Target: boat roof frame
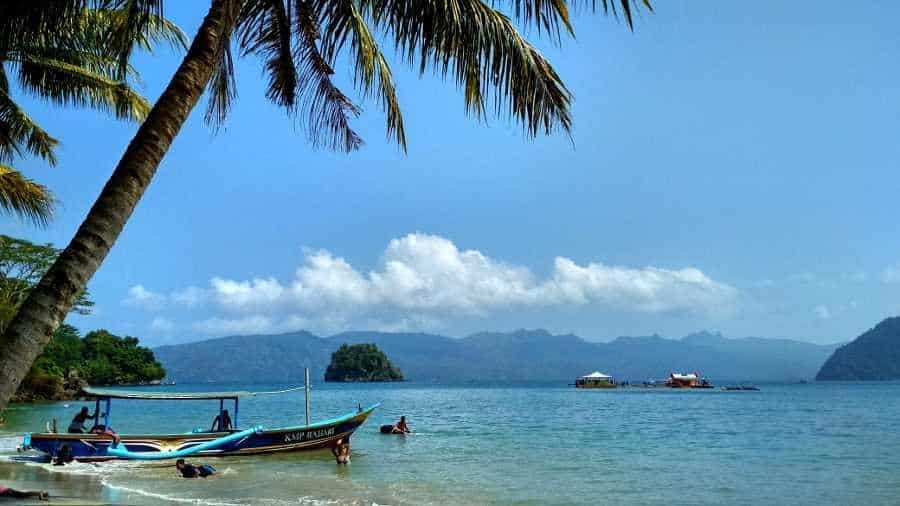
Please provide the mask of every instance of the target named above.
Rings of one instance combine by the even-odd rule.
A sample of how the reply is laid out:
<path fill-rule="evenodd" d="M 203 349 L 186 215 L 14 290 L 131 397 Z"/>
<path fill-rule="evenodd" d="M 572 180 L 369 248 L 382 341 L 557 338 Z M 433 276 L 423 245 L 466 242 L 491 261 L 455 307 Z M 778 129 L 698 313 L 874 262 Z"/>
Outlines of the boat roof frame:
<path fill-rule="evenodd" d="M 240 398 L 280 394 L 305 389 L 301 386 L 277 391 L 266 391 L 262 392 L 240 391 L 206 392 L 169 392 L 133 390 L 122 390 L 88 387 L 82 388 L 82 392 L 89 397 L 100 399 L 121 399 L 144 400 L 232 400 L 236 401 Z"/>

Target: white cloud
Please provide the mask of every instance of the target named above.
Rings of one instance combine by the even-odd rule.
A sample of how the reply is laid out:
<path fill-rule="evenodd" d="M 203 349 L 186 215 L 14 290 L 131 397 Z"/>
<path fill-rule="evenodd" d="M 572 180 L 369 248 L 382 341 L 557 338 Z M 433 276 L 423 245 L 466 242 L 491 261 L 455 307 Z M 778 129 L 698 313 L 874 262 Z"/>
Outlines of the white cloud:
<path fill-rule="evenodd" d="M 825 320 L 831 319 L 832 315 L 828 307 L 824 305 L 819 305 L 814 308 L 813 311 L 818 318 Z"/>
<path fill-rule="evenodd" d="M 186 287 L 187 288 L 173 292 L 170 296 L 171 300 L 177 304 L 190 308 L 194 307 L 202 303 L 209 295 L 208 290 L 201 289 L 193 286 Z"/>
<path fill-rule="evenodd" d="M 550 276 L 538 280 L 528 268 L 510 264 L 491 258 L 477 250 L 461 250 L 450 240 L 438 236 L 416 233 L 390 241 L 377 268 L 368 272 L 357 269 L 344 259 L 323 250 L 307 250 L 292 280 L 284 283 L 272 277 L 259 277 L 248 280 L 235 280 L 219 277 L 211 279 L 209 290 L 190 288 L 176 293 L 193 293 L 192 301 L 210 300 L 234 316 L 206 320 L 197 325 L 200 330 L 213 333 L 244 332 L 268 332 L 290 327 L 289 318 L 294 318 L 295 328 L 312 322 L 335 327 L 364 323 L 385 328 L 410 328 L 435 325 L 437 321 L 456 316 L 483 316 L 497 311 L 517 308 L 583 305 L 646 313 L 677 312 L 724 314 L 733 309 L 737 293 L 734 288 L 710 278 L 697 268 L 667 269 L 653 266 L 638 268 L 606 265 L 597 261 L 581 265 L 565 257 L 556 257 Z"/>
<path fill-rule="evenodd" d="M 128 292 L 128 296 L 121 303 L 130 306 L 153 311 L 161 309 L 166 301 L 166 296 L 147 290 L 143 285 L 139 284 L 131 287 Z"/>
<path fill-rule="evenodd" d="M 886 283 L 900 283 L 900 263 L 890 266 L 884 269 L 881 276 L 882 281 Z"/>
<path fill-rule="evenodd" d="M 151 329 L 158 332 L 169 332 L 173 330 L 175 326 L 173 322 L 167 318 L 161 317 L 155 317 L 151 322 Z"/>

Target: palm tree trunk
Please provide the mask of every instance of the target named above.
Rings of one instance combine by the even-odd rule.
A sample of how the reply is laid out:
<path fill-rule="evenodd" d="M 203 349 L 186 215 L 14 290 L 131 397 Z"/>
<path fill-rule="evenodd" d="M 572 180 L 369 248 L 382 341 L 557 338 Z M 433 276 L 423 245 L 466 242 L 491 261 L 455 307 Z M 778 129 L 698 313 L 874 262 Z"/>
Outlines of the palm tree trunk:
<path fill-rule="evenodd" d="M 26 374 L 110 250 L 152 179 L 165 153 L 201 96 L 213 72 L 223 40 L 230 37 L 233 26 L 233 0 L 213 0 L 210 9 L 179 68 L 130 143 L 108 182 L 70 243 L 26 299 L 0 339 L 0 410 L 4 409 Z"/>

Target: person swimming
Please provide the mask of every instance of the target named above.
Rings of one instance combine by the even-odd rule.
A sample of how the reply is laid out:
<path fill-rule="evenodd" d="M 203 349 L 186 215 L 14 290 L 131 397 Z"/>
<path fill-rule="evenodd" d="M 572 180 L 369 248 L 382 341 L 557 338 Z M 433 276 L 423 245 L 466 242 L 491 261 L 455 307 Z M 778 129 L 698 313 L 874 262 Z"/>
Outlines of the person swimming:
<path fill-rule="evenodd" d="M 338 439 L 336 446 L 332 448 L 332 452 L 336 459 L 337 465 L 345 465 L 350 463 L 350 446 L 348 442 L 344 442 L 344 439 Z"/>
<path fill-rule="evenodd" d="M 401 434 L 412 433 L 407 424 L 405 416 L 401 416 L 400 420 L 395 424 L 388 424 L 380 426 L 379 431 L 383 434 Z"/>
<path fill-rule="evenodd" d="M 190 463 L 186 463 L 184 459 L 178 459 L 176 462 L 176 468 L 184 478 L 193 478 L 200 477 L 205 478 L 216 473 L 215 468 L 207 464 L 196 466 Z"/>
<path fill-rule="evenodd" d="M 0 498 L 9 498 L 20 499 L 37 498 L 42 501 L 49 501 L 49 493 L 45 491 L 21 491 L 0 485 Z"/>
<path fill-rule="evenodd" d="M 87 431 L 84 425 L 87 420 L 96 420 L 98 417 L 98 413 L 90 414 L 88 406 L 84 406 L 73 418 L 68 428 L 68 433 L 83 433 Z"/>
<path fill-rule="evenodd" d="M 225 432 L 231 430 L 233 426 L 229 413 L 227 409 L 220 412 L 214 419 L 211 427 L 210 432 Z"/>
<path fill-rule="evenodd" d="M 405 416 L 401 416 L 401 417 L 398 423 L 394 425 L 392 433 L 410 433 L 411 431 L 407 425 Z"/>

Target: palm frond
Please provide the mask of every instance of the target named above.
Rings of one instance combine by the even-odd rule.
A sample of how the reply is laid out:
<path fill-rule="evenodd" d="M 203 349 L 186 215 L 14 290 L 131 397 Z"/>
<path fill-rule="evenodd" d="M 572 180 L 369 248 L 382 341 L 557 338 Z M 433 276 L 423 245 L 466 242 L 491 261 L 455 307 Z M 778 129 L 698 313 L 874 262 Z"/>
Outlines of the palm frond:
<path fill-rule="evenodd" d="M 149 111 L 150 107 L 147 101 L 124 82 L 115 80 L 85 68 L 55 59 L 26 54 L 18 55 L 21 59 L 17 61 L 19 82 L 25 90 L 62 105 L 86 106 L 113 113 L 120 119 L 143 120 Z"/>
<path fill-rule="evenodd" d="M 164 18 L 163 13 L 163 0 L 95 0 L 98 10 L 121 12 L 122 21 L 110 31 L 108 41 L 110 49 L 118 56 L 119 80 L 124 80 L 127 71 L 128 63 L 136 42 L 145 37 L 149 27 L 154 23 L 154 19 Z"/>
<path fill-rule="evenodd" d="M 298 70 L 298 104 L 304 107 L 308 113 L 300 116 L 311 144 L 315 146 L 325 145 L 331 149 L 348 152 L 358 149 L 362 144 L 362 139 L 351 127 L 351 119 L 359 116 L 360 110 L 332 81 L 333 69 L 322 55 L 318 46 L 319 28 L 311 0 L 296 0 L 294 4 L 294 22 L 297 45 L 294 56 Z"/>
<path fill-rule="evenodd" d="M 236 87 L 232 53 L 230 48 L 227 44 L 221 50 L 211 79 L 207 88 L 210 95 L 205 116 L 206 123 L 217 128 L 223 124 L 236 96 Z"/>
<path fill-rule="evenodd" d="M 573 30 L 569 14 L 568 2 L 564 0 L 505 0 L 512 7 L 515 18 L 527 25 L 533 25 L 537 27 L 539 33 L 544 32 L 559 37 L 561 27 L 571 34 Z"/>
<path fill-rule="evenodd" d="M 404 123 L 394 83 L 391 69 L 372 32 L 363 14 L 357 6 L 356 0 L 315 0 L 316 11 L 322 27 L 322 54 L 328 63 L 333 63 L 349 40 L 351 57 L 355 80 L 365 96 L 377 95 L 381 106 L 386 115 L 386 128 L 388 135 L 393 137 L 404 151 L 407 147 Z"/>
<path fill-rule="evenodd" d="M 51 194 L 47 188 L 25 177 L 18 171 L 6 165 L 0 165 L 0 207 L 7 212 L 17 215 L 39 225 L 45 225 L 52 216 L 54 200 Z"/>
<path fill-rule="evenodd" d="M 290 109 L 295 105 L 297 86 L 297 72 L 293 58 L 291 46 L 291 22 L 283 0 L 257 0 L 246 3 L 239 16 L 237 28 L 237 40 L 244 54 L 256 54 L 264 59 L 266 73 L 269 79 L 266 96 L 275 103 Z"/>
<path fill-rule="evenodd" d="M 136 15 L 129 9 L 84 9 L 73 17 L 67 25 L 63 27 L 58 37 L 64 37 L 70 40 L 60 40 L 55 46 L 74 47 L 85 49 L 101 49 L 119 64 L 121 37 L 127 36 L 134 37 L 126 42 L 133 47 L 150 52 L 158 45 L 165 44 L 176 50 L 187 50 L 188 38 L 179 27 L 164 17 L 151 13 L 147 14 L 140 29 L 129 29 L 125 26 Z"/>
<path fill-rule="evenodd" d="M 542 54 L 518 33 L 512 21 L 504 14 L 479 0 L 420 1 L 416 0 L 360 0 L 364 14 L 373 20 L 376 26 L 392 34 L 397 51 L 422 74 L 430 69 L 443 78 L 452 76 L 464 93 L 466 111 L 482 118 L 487 102 L 492 97 L 494 114 L 510 116 L 523 125 L 528 135 L 535 136 L 539 133 L 549 134 L 560 128 L 568 133 L 571 127 L 570 104 L 571 96 L 560 77 Z M 339 33 L 345 21 L 330 15 L 332 30 Z M 326 45 L 332 39 L 326 34 Z"/>
<path fill-rule="evenodd" d="M 590 8 L 595 9 L 600 8 L 606 14 L 611 14 L 618 19 L 619 15 L 619 10 L 621 10 L 622 15 L 628 27 L 633 30 L 633 22 L 634 14 L 638 8 L 645 7 L 648 11 L 653 12 L 653 8 L 650 0 L 585 0 L 585 3 L 590 3 Z"/>
<path fill-rule="evenodd" d="M 47 132 L 38 126 L 26 112 L 11 98 L 6 90 L 0 88 L 0 161 L 8 161 L 17 156 L 21 156 L 26 152 L 44 159 L 51 165 L 55 165 L 57 161 L 53 152 L 54 148 L 59 142 Z"/>
<path fill-rule="evenodd" d="M 0 2 L 0 48 L 9 48 L 22 43 L 30 43 L 34 37 L 42 37 L 46 34 L 56 32 L 87 6 L 88 0 L 29 0 L 27 1 L 6 1 Z"/>
<path fill-rule="evenodd" d="M 222 125 L 236 96 L 236 86 L 233 61 L 233 56 L 231 50 L 231 37 L 220 37 L 217 41 L 216 53 L 217 59 L 211 79 L 207 84 L 207 89 L 211 94 L 204 119 L 207 123 L 217 128 Z M 223 23 L 229 26 L 223 28 L 223 33 L 233 33 L 243 10 L 244 2 L 240 0 L 226 0 L 225 10 L 226 14 Z"/>

